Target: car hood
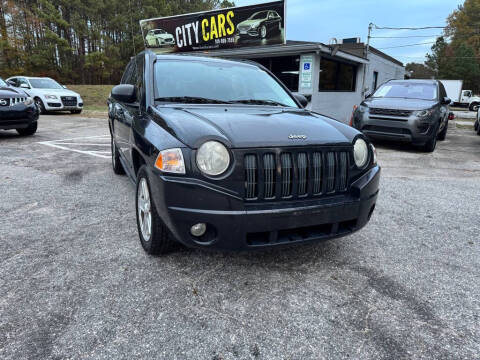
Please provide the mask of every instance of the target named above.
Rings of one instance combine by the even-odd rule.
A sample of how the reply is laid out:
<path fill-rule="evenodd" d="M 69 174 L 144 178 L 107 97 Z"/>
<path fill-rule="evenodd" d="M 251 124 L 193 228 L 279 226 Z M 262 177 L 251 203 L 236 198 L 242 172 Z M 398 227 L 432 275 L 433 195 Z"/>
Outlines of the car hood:
<path fill-rule="evenodd" d="M 190 105 L 181 107 L 170 105 L 166 106 L 159 106 L 154 109 L 154 116 L 172 135 L 191 148 L 197 148 L 204 142 L 208 140 L 218 140 L 233 148 L 320 145 L 349 145 L 359 132 L 351 127 L 332 119 L 301 109 L 293 109 L 264 106 L 242 106 Z M 305 135 L 306 139 L 298 138 L 289 138 L 292 135 Z"/>
<path fill-rule="evenodd" d="M 34 90 L 38 93 L 40 93 L 46 95 L 51 94 L 59 96 L 76 96 L 74 97 L 80 96 L 79 94 L 73 91 L 66 89 L 40 89 L 36 88 L 32 90 Z"/>
<path fill-rule="evenodd" d="M 246 20 L 242 22 L 239 23 L 238 26 L 253 26 L 258 24 L 262 21 L 264 21 L 261 19 L 257 19 L 253 20 Z"/>
<path fill-rule="evenodd" d="M 363 103 L 369 107 L 374 108 L 390 109 L 409 110 L 419 110 L 428 109 L 434 106 L 438 102 L 431 100 L 410 99 L 398 98 L 370 98 L 363 101 Z"/>
<path fill-rule="evenodd" d="M 0 97 L 8 97 L 20 95 L 25 95 L 25 93 L 23 91 L 15 89 L 8 87 L 0 87 Z"/>

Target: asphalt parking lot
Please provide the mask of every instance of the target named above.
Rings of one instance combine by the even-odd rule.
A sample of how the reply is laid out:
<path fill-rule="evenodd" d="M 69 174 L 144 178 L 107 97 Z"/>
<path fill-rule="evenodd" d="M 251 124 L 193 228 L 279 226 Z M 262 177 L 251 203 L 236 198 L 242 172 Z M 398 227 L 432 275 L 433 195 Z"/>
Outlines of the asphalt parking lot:
<path fill-rule="evenodd" d="M 401 359 L 406 358 L 467 359 L 480 358 L 480 139 L 472 130 L 452 128 L 433 154 L 422 153 L 406 145 L 377 144 L 379 161 L 383 168 L 379 200 L 371 222 L 362 231 L 343 239 L 292 248 L 249 253 L 222 253 L 180 249 L 167 256 L 149 257 L 141 248 L 136 230 L 134 204 L 134 187 L 127 177 L 113 175 L 110 165 L 107 120 L 66 115 L 41 116 L 38 133 L 32 137 L 20 137 L 14 132 L 0 131 L 0 359 L 324 359 Z"/>

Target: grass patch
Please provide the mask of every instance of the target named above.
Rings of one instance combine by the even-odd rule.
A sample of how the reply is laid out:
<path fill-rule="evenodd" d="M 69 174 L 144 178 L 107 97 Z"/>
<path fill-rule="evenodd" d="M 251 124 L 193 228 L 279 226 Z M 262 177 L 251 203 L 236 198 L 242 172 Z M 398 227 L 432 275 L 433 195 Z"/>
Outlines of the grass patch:
<path fill-rule="evenodd" d="M 102 112 L 106 112 L 108 111 L 106 103 L 111 91 L 113 85 L 67 85 L 67 88 L 80 94 L 84 102 L 84 109 L 88 111 Z"/>

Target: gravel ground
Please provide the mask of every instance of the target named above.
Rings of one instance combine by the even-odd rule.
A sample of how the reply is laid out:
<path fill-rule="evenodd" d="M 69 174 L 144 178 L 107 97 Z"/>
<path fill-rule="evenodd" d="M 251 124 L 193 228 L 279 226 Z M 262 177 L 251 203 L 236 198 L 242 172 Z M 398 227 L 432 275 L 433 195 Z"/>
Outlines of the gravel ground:
<path fill-rule="evenodd" d="M 470 131 L 453 128 L 433 154 L 422 153 L 408 146 L 377 144 L 379 161 L 383 168 L 381 191 L 372 221 L 359 232 L 345 238 L 312 245 L 250 253 L 222 253 L 180 249 L 168 256 L 150 257 L 140 247 L 135 225 L 133 184 L 125 177 L 115 176 L 110 169 L 106 120 L 63 115 L 42 116 L 38 133 L 32 137 L 19 137 L 13 132 L 0 131 L 0 320 L 0 359 L 346 359 L 400 359 L 404 358 L 469 359 L 480 357 L 480 138 Z"/>

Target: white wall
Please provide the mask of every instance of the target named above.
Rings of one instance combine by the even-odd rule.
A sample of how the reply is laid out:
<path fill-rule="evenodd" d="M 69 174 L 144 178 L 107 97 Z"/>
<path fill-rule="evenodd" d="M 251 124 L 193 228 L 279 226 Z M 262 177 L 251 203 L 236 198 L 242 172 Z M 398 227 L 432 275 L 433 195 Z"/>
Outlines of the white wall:
<path fill-rule="evenodd" d="M 312 110 L 323 115 L 328 116 L 346 123 L 348 123 L 350 119 L 354 105 L 360 103 L 362 99 L 361 91 L 363 75 L 363 64 L 358 64 L 356 83 L 356 92 L 318 92 L 319 84 L 319 80 L 321 75 L 316 77 L 316 81 L 314 85 L 315 92 L 313 93 L 312 100 Z M 320 61 L 320 70 L 321 68 L 321 59 Z"/>
<path fill-rule="evenodd" d="M 367 75 L 365 85 L 366 89 L 366 93 L 371 93 L 377 89 L 372 89 L 373 77 L 373 73 L 376 72 L 379 74 L 377 84 L 377 88 L 384 83 L 389 80 L 395 79 L 404 80 L 405 68 L 397 64 L 393 63 L 386 59 L 378 55 L 373 53 L 368 54 L 369 63 L 367 67 Z"/>
<path fill-rule="evenodd" d="M 356 86 L 356 92 L 319 92 L 318 88 L 321 72 L 318 72 L 314 78 L 314 91 L 312 97 L 311 109 L 316 112 L 328 116 L 345 123 L 349 122 L 351 117 L 354 105 L 359 105 L 363 99 L 362 88 L 362 84 L 364 69 L 364 64 L 358 64 Z M 377 87 L 389 80 L 394 79 L 403 79 L 405 72 L 404 67 L 393 63 L 388 60 L 373 53 L 368 54 L 369 63 L 367 66 L 367 73 L 365 85 L 366 89 L 366 93 L 373 92 L 372 86 L 373 80 L 373 71 L 378 72 L 378 76 Z M 316 59 L 320 64 L 314 68 L 321 68 L 321 60 L 319 54 Z"/>

